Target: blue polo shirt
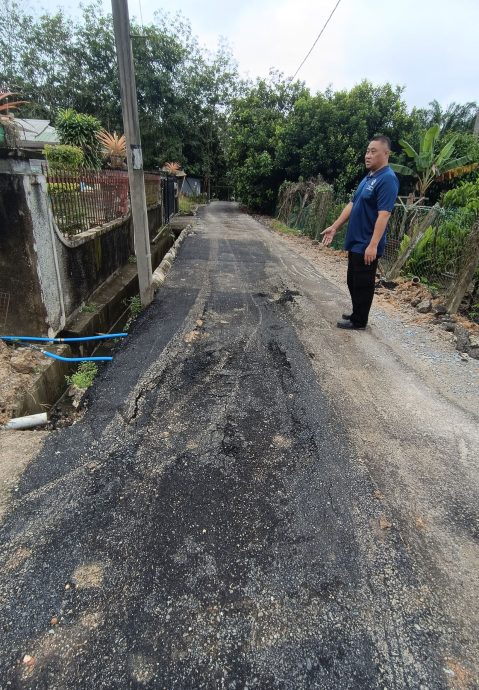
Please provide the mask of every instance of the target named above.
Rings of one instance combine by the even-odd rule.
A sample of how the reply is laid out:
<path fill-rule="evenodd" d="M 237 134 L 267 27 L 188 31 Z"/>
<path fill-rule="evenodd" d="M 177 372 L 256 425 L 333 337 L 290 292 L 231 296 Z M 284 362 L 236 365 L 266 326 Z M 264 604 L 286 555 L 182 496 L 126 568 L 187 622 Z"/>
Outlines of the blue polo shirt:
<path fill-rule="evenodd" d="M 359 185 L 352 199 L 353 205 L 350 216 L 345 241 L 345 249 L 357 253 L 363 254 L 370 243 L 379 211 L 385 210 L 392 213 L 399 189 L 399 182 L 397 176 L 388 165 L 379 170 L 366 176 Z M 387 228 L 378 245 L 377 256 L 383 256 L 386 242 Z"/>

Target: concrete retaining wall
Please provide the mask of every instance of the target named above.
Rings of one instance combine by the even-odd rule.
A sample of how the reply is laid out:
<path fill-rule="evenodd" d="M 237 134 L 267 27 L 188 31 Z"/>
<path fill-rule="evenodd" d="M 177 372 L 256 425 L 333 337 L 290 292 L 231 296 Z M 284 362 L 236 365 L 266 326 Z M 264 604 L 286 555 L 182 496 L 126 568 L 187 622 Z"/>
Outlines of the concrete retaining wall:
<path fill-rule="evenodd" d="M 130 216 L 69 238 L 64 237 L 56 227 L 48 198 L 46 178 L 42 174 L 7 172 L 0 172 L 0 298 L 0 332 L 16 335 L 55 335 L 60 331 L 97 288 L 128 263 L 129 257 L 134 254 L 133 231 Z M 165 221 L 162 206 L 158 205 L 148 210 L 150 239 L 154 238 Z"/>

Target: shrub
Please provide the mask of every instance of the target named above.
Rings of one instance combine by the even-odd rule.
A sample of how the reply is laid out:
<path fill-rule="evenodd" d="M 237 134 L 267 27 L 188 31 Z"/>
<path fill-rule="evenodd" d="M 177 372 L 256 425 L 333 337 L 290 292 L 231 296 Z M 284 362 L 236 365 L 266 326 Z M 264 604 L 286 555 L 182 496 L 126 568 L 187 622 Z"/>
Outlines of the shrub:
<path fill-rule="evenodd" d="M 76 170 L 84 164 L 85 160 L 83 151 L 80 147 L 67 144 L 63 144 L 54 146 L 46 144 L 44 149 L 44 153 L 50 170 Z"/>
<path fill-rule="evenodd" d="M 69 385 L 74 385 L 80 389 L 85 390 L 91 386 L 95 377 L 98 372 L 98 368 L 95 362 L 87 361 L 80 364 L 75 372 L 70 376 L 65 377 Z"/>
<path fill-rule="evenodd" d="M 83 151 L 86 167 L 99 168 L 101 164 L 101 147 L 97 135 L 102 129 L 101 122 L 93 116 L 77 112 L 70 108 L 59 112 L 55 121 L 55 126 L 59 134 L 61 143 L 78 147 Z"/>
<path fill-rule="evenodd" d="M 47 184 L 50 195 L 71 194 L 79 191 L 79 184 L 76 182 L 69 182 L 55 183 L 51 182 Z"/>
<path fill-rule="evenodd" d="M 195 201 L 191 198 L 181 194 L 179 197 L 179 213 L 185 215 L 190 215 L 193 211 L 193 210 L 196 205 Z"/>

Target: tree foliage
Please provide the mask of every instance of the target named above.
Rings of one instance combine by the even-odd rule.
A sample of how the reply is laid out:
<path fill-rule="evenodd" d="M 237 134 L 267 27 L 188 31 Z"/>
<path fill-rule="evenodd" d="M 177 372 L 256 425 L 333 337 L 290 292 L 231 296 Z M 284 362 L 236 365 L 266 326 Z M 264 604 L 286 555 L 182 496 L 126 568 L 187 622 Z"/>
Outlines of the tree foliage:
<path fill-rule="evenodd" d="M 453 102 L 444 108 L 436 99 L 429 103 L 429 108 L 419 109 L 413 109 L 413 115 L 417 120 L 419 129 L 427 129 L 435 124 L 439 124 L 441 136 L 450 131 L 456 132 L 467 133 L 472 132 L 477 110 L 477 104 L 474 102 L 468 102 L 464 104 L 460 104 Z"/>
<path fill-rule="evenodd" d="M 389 135 L 397 145 L 398 139 L 410 133 L 413 126 L 399 87 L 394 88 L 390 85 L 374 86 L 366 80 L 349 91 L 327 91 L 313 96 L 300 82 L 293 83 L 282 79 L 280 75 L 274 75 L 269 82 L 259 81 L 245 95 L 234 102 L 230 119 L 229 142 L 229 159 L 236 190 L 244 201 L 256 208 L 265 210 L 273 204 L 280 184 L 284 179 L 291 180 L 305 179 L 320 175 L 329 181 L 335 183 L 336 191 L 346 196 L 364 174 L 364 152 L 371 137 L 379 132 Z"/>
<path fill-rule="evenodd" d="M 296 101 L 306 92 L 303 85 L 298 82 L 292 83 L 276 73 L 271 73 L 269 81 L 258 79 L 244 95 L 233 102 L 228 131 L 228 159 L 232 180 L 238 195 L 250 207 L 257 210 L 270 210 L 274 207 L 277 191 L 284 177 L 283 163 L 279 157 L 280 145 L 288 118 Z"/>
<path fill-rule="evenodd" d="M 421 147 L 421 129 L 429 116 L 440 108 L 436 102 L 431 111 L 414 109 L 409 111 L 402 95 L 404 89 L 387 84 L 377 86 L 365 80 L 350 90 L 334 91 L 330 89 L 313 95 L 300 83 L 292 83 L 282 79 L 280 74 L 269 81 L 259 81 L 234 102 L 230 122 L 228 151 L 233 180 L 238 194 L 249 205 L 256 209 L 269 210 L 273 204 L 282 181 L 307 180 L 319 175 L 334 185 L 336 195 L 346 200 L 364 174 L 364 154 L 368 143 L 375 134 L 381 133 L 391 137 L 393 154 L 399 165 L 405 166 L 408 158 L 399 141 L 408 141 L 411 148 Z M 471 116 L 476 107 L 473 102 L 463 105 L 453 104 L 442 111 L 442 133 L 438 132 L 434 142 L 440 151 L 454 149 L 456 161 L 450 155 L 447 162 L 452 166 L 468 160 L 479 161 L 477 138 L 465 130 L 472 123 Z M 436 199 L 449 183 L 429 181 L 430 192 Z M 415 181 L 405 177 L 402 181 L 403 192 L 409 192 Z M 278 97 L 285 89 L 289 95 L 288 102 Z M 451 169 L 439 156 L 442 171 Z"/>
<path fill-rule="evenodd" d="M 181 17 L 157 13 L 153 23 L 141 27 L 132 17 L 131 30 L 135 66 L 141 135 L 145 167 L 158 167 L 168 160 L 179 160 L 188 173 L 207 177 L 225 175 L 224 135 L 228 106 L 240 83 L 235 62 L 227 45 L 222 41 L 213 55 L 201 50 L 188 23 Z M 23 109 L 22 116 L 46 118 L 54 121 L 59 111 L 71 108 L 80 113 L 95 116 L 107 131 L 123 131 L 117 64 L 111 14 L 105 14 L 98 0 L 84 7 L 79 19 L 71 19 L 61 10 L 51 13 L 31 14 L 15 0 L 0 0 L 0 83 L 19 93 L 31 103 Z"/>
<path fill-rule="evenodd" d="M 426 108 L 409 111 L 403 98 L 403 89 L 389 84 L 375 85 L 365 80 L 349 90 L 310 93 L 301 82 L 293 82 L 274 72 L 268 78 L 246 83 L 239 78 L 236 64 L 228 46 L 222 41 L 214 54 L 201 49 L 184 17 L 157 13 L 153 22 L 142 26 L 133 17 L 131 27 L 144 162 L 146 168 L 158 167 L 167 161 L 178 161 L 187 173 L 201 176 L 209 187 L 211 182 L 234 184 L 236 194 L 254 209 L 273 210 L 282 180 L 310 179 L 319 175 L 334 185 L 336 195 L 346 198 L 364 174 L 364 152 L 371 137 L 379 132 L 390 136 L 398 164 L 406 165 L 408 160 L 398 141 L 405 140 L 416 150 L 420 145 L 421 132 L 437 122 L 441 128 L 436 146 L 443 147 L 455 136 L 456 156 L 479 161 L 477 139 L 471 135 L 476 103 L 441 105 L 435 100 Z M 123 131 L 117 66 L 111 14 L 104 13 L 99 0 L 83 7 L 79 18 L 71 18 L 62 11 L 31 13 L 17 0 L 0 0 L 0 88 L 22 95 L 22 116 L 48 118 L 54 123 L 60 111 L 70 109 L 97 118 L 108 132 Z M 430 200 L 456 181 L 434 182 L 428 190 Z M 402 179 L 402 192 L 409 192 L 414 184 L 411 177 Z"/>
<path fill-rule="evenodd" d="M 92 168 L 99 167 L 101 162 L 101 149 L 98 135 L 102 129 L 100 121 L 94 116 L 76 112 L 72 107 L 64 110 L 60 110 L 55 119 L 55 126 L 58 132 L 61 143 L 65 145 L 76 147 L 82 150 L 86 166 Z"/>
<path fill-rule="evenodd" d="M 455 156 L 455 150 L 457 135 L 451 136 L 447 142 L 439 146 L 440 128 L 439 124 L 434 124 L 421 134 L 419 147 L 417 151 L 407 140 L 400 139 L 399 143 L 405 154 L 410 161 L 408 165 L 391 163 L 392 169 L 399 174 L 414 177 L 416 181 L 416 186 L 419 197 L 424 198 L 429 188 L 438 177 L 446 172 L 463 166 L 471 162 L 468 155 L 459 158 Z"/>
<path fill-rule="evenodd" d="M 81 147 L 67 144 L 53 146 L 47 144 L 44 150 L 45 156 L 51 171 L 56 169 L 63 170 L 75 170 L 83 166 L 85 162 L 84 153 Z"/>

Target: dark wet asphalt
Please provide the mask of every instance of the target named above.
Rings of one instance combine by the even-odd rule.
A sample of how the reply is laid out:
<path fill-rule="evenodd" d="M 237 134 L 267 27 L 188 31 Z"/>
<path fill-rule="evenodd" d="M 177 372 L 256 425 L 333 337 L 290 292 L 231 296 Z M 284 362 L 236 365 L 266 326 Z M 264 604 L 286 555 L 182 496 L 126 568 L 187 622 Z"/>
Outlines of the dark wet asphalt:
<path fill-rule="evenodd" d="M 195 231 L 185 242 L 164 287 L 94 384 L 85 416 L 75 425 L 51 434 L 40 456 L 30 465 L 20 483 L 12 509 L 1 530 L 1 637 L 0 688 L 31 689 L 253 689 L 257 690 L 447 688 L 436 653 L 440 633 L 420 597 L 421 583 L 402 542 L 371 529 L 379 514 L 371 483 L 348 443 L 339 414 L 321 390 L 293 323 L 294 297 L 282 279 L 280 262 L 255 235 L 263 231 L 232 205 L 216 204 L 204 209 Z M 26 654 L 34 658 L 30 664 L 21 663 Z"/>

